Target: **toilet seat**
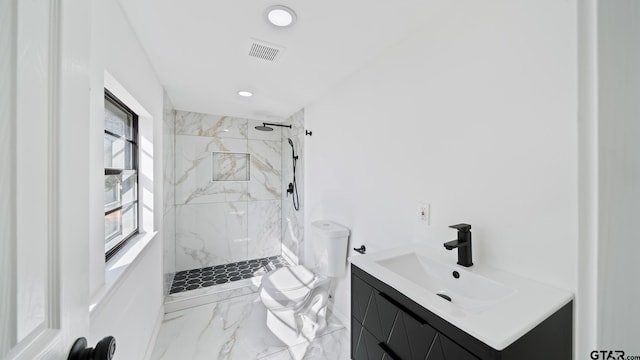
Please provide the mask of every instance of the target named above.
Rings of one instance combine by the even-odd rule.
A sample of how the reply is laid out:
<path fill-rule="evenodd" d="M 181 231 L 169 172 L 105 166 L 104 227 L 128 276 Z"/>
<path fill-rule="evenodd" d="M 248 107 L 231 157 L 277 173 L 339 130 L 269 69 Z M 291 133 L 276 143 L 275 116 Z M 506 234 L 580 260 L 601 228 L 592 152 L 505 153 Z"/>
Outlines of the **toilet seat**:
<path fill-rule="evenodd" d="M 294 265 L 296 266 L 283 267 L 264 275 L 262 279 L 262 286 L 271 289 L 276 289 L 282 291 L 296 290 L 303 287 L 307 287 L 315 280 L 316 276 L 315 274 L 302 265 Z"/>
<path fill-rule="evenodd" d="M 265 305 L 271 309 L 279 309 L 295 307 L 304 302 L 313 289 L 316 278 L 315 274 L 302 265 L 296 265 L 298 266 L 284 267 L 271 272 L 263 276 L 260 295 Z"/>

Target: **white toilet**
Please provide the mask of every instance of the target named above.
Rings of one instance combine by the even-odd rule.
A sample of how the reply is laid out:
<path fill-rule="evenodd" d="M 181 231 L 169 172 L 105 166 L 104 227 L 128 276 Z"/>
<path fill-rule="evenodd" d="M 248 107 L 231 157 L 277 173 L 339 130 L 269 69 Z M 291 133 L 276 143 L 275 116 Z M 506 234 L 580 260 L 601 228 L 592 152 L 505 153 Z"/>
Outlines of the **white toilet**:
<path fill-rule="evenodd" d="M 348 228 L 327 220 L 313 221 L 308 248 L 312 254 L 314 263 L 310 269 L 302 265 L 291 266 L 278 269 L 263 276 L 260 288 L 260 297 L 267 310 L 267 325 L 272 332 L 286 344 L 290 346 L 315 337 L 316 332 L 326 326 L 326 310 L 332 278 L 339 277 L 345 273 L 349 231 Z"/>

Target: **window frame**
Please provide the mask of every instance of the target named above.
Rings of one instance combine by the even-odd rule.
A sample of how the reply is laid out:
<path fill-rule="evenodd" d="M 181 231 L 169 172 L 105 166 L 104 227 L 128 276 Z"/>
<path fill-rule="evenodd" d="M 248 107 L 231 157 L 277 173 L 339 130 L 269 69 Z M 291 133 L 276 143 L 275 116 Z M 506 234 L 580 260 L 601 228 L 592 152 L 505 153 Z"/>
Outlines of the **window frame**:
<path fill-rule="evenodd" d="M 104 211 L 105 220 L 108 215 L 117 211 L 120 211 L 131 206 L 136 206 L 136 226 L 134 231 L 130 234 L 124 237 L 115 245 L 108 250 L 105 249 L 105 262 L 109 261 L 113 256 L 127 244 L 130 239 L 139 234 L 140 224 L 140 192 L 139 169 L 139 131 L 138 127 L 139 121 L 139 116 L 129 107 L 119 99 L 105 87 L 104 92 L 104 101 L 109 102 L 132 117 L 131 129 L 132 133 L 131 140 L 125 136 L 116 134 L 108 130 L 104 126 L 104 134 L 121 139 L 131 144 L 132 158 L 132 169 L 126 169 L 108 168 L 103 165 L 105 177 L 111 175 L 121 175 L 126 171 L 134 171 L 136 177 L 135 200 L 126 204 L 122 204 L 122 194 L 119 194 L 120 198 L 120 205 Z M 106 245 L 106 233 L 104 240 Z"/>

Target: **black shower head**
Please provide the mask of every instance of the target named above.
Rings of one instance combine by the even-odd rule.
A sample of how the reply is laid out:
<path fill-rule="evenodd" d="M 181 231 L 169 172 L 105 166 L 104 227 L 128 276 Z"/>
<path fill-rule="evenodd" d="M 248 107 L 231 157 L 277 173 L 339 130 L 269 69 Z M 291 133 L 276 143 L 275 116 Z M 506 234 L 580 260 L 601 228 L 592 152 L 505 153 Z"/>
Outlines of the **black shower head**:
<path fill-rule="evenodd" d="M 295 154 L 295 148 L 292 140 L 290 139 L 292 138 L 288 138 L 288 141 L 289 143 L 292 148 L 292 156 L 294 160 L 294 163 L 297 158 L 298 158 Z"/>
<path fill-rule="evenodd" d="M 273 126 L 282 127 L 292 128 L 292 126 L 290 125 L 286 125 L 274 123 L 266 123 L 266 122 L 261 125 L 257 126 L 255 126 L 255 129 L 261 131 L 272 131 L 274 130 Z"/>
<path fill-rule="evenodd" d="M 263 123 L 263 125 L 257 126 L 255 126 L 255 129 L 261 131 L 272 131 L 275 130 L 271 127 L 265 125 L 267 124 Z"/>

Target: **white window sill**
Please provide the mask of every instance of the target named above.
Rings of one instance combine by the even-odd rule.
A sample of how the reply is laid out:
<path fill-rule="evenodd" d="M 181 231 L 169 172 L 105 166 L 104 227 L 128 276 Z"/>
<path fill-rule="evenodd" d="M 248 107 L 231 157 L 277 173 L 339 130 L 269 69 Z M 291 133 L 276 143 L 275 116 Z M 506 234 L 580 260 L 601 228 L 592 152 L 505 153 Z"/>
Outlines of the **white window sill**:
<path fill-rule="evenodd" d="M 141 257 L 151 242 L 156 237 L 157 232 L 139 234 L 129 240 L 126 246 L 118 252 L 106 263 L 105 270 L 105 283 L 91 298 L 89 309 L 90 313 L 96 312 L 100 309 L 101 305 L 108 301 L 117 288 L 121 285 L 123 281 L 133 270 Z"/>

